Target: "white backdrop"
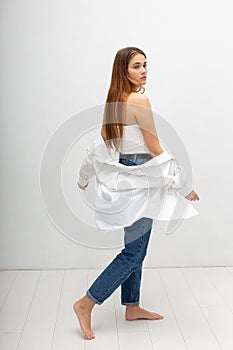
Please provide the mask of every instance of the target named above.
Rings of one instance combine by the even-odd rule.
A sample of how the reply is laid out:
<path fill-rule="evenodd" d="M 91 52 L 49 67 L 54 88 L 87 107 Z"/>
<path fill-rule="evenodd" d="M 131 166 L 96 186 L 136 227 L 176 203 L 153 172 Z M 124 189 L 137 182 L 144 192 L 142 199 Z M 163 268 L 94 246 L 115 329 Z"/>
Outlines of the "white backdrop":
<path fill-rule="evenodd" d="M 201 214 L 185 221 L 171 236 L 158 232 L 152 235 L 144 267 L 178 266 L 210 266 L 233 265 L 232 195 L 231 180 L 233 176 L 232 165 L 232 140 L 233 44 L 231 34 L 233 29 L 231 1 L 190 0 L 141 1 L 137 0 L 99 1 L 70 0 L 16 1 L 1 0 L 1 6 L 1 179 L 1 212 L 0 265 L 1 269 L 32 268 L 103 268 L 120 249 L 95 249 L 82 246 L 63 236 L 49 219 L 42 204 L 39 182 L 40 162 L 45 146 L 57 128 L 69 118 L 80 111 L 104 103 L 109 85 L 112 65 L 116 51 L 126 46 L 137 46 L 147 54 L 149 72 L 146 93 L 150 99 L 153 110 L 165 118 L 176 130 L 184 142 L 192 163 L 193 181 L 201 200 L 193 204 Z M 88 225 L 80 225 L 76 230 L 86 230 L 86 235 L 90 234 Z"/>

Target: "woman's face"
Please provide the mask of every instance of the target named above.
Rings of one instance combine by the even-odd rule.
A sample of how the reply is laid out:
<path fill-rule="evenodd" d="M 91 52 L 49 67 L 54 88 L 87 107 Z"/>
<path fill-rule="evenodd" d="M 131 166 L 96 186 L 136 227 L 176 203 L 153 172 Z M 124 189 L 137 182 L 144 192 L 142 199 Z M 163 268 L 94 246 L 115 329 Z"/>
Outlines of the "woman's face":
<path fill-rule="evenodd" d="M 129 62 L 128 67 L 128 75 L 129 79 L 131 79 L 135 81 L 141 85 L 145 85 L 146 84 L 147 74 L 147 70 L 146 59 L 144 55 L 140 54 L 135 54 L 131 59 Z"/>

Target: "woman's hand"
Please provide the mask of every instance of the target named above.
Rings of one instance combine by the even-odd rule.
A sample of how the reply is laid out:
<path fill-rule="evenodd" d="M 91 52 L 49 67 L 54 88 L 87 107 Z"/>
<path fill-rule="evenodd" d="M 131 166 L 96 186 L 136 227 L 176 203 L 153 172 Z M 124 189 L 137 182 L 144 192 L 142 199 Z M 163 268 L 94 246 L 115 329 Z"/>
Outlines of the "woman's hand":
<path fill-rule="evenodd" d="M 87 185 L 88 187 L 89 182 L 84 186 L 83 186 L 78 183 L 77 183 L 80 189 L 87 191 L 86 190 Z"/>
<path fill-rule="evenodd" d="M 195 191 L 194 189 L 190 194 L 185 197 L 187 199 L 191 201 L 194 200 L 192 201 L 199 200 L 199 196 L 198 195 Z"/>

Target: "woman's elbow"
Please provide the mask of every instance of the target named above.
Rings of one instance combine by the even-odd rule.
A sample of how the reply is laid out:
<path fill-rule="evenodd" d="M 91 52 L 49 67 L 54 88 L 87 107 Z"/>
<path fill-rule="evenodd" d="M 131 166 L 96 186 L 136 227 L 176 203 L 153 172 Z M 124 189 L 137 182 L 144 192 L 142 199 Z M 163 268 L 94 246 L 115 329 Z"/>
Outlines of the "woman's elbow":
<path fill-rule="evenodd" d="M 161 146 L 155 149 L 149 149 L 150 154 L 154 157 L 155 157 L 163 153 L 164 151 Z"/>

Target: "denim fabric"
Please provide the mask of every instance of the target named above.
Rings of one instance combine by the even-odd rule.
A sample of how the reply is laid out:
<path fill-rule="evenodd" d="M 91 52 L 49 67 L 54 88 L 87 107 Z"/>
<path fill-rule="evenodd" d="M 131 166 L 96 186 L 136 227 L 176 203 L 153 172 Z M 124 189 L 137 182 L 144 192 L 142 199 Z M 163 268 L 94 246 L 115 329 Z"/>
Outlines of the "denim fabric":
<path fill-rule="evenodd" d="M 135 222 L 130 226 L 124 228 L 124 241 L 125 247 L 104 270 L 93 283 L 86 293 L 91 300 L 100 305 L 121 285 L 121 305 L 134 305 L 139 304 L 140 296 L 140 290 L 142 270 L 142 264 L 146 255 L 153 222 L 153 219 L 144 217 Z M 153 156 L 149 155 L 132 154 L 132 160 L 120 158 L 119 162 L 128 166 L 142 164 L 149 160 Z"/>

